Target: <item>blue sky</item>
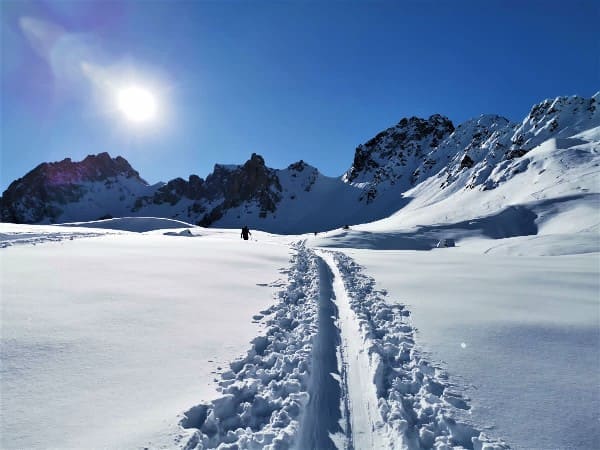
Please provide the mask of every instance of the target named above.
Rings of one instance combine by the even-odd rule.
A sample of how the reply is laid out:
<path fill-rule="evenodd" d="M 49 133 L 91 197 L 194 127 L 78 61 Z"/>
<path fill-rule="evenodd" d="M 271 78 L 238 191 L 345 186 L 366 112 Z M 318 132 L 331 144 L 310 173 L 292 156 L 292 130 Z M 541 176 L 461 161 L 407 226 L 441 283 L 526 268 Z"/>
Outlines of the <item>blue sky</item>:
<path fill-rule="evenodd" d="M 520 122 L 535 102 L 561 95 L 591 96 L 600 89 L 600 3 L 596 1 L 345 1 L 323 2 L 295 1 L 139 1 L 135 2 L 89 1 L 1 1 L 2 23 L 1 169 L 0 191 L 40 163 L 70 157 L 75 160 L 107 150 L 112 156 L 123 155 L 149 183 L 196 174 L 205 177 L 216 163 L 243 163 L 253 151 L 263 155 L 270 167 L 282 168 L 302 158 L 328 175 L 341 175 L 351 164 L 355 147 L 404 117 L 444 114 L 456 124 L 482 113 L 496 113 Z M 114 97 L 106 87 L 135 82 L 158 95 L 158 120 L 142 125 L 129 123 L 116 109 Z"/>

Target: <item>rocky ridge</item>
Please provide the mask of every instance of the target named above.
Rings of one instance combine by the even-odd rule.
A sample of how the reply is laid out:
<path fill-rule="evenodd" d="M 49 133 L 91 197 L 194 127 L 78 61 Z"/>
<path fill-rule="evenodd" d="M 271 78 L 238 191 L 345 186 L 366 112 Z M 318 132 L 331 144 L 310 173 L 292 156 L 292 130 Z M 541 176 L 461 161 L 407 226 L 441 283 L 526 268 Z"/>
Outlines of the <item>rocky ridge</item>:
<path fill-rule="evenodd" d="M 35 223 L 47 220 L 52 221 L 58 218 L 63 213 L 60 205 L 79 202 L 90 190 L 90 184 L 97 183 L 103 184 L 106 188 L 110 188 L 115 184 L 138 184 L 142 186 L 148 185 L 123 157 L 118 156 L 113 159 L 106 152 L 96 155 L 90 155 L 80 162 L 73 162 L 69 157 L 59 162 L 43 163 L 39 165 L 23 177 L 12 182 L 2 196 L 1 201 L 1 217 L 3 222 L 28 223 Z"/>
<path fill-rule="evenodd" d="M 447 118 L 437 115 L 430 117 L 428 121 L 416 118 L 404 119 L 395 126 L 386 130 L 356 149 L 353 165 L 344 175 L 346 182 L 363 182 L 367 193 L 362 199 L 367 203 L 374 201 L 380 192 L 392 189 L 401 193 L 433 176 L 439 179 L 440 188 L 447 188 L 458 180 L 465 171 L 471 176 L 462 188 L 492 190 L 497 184 L 497 180 L 491 178 L 494 170 L 500 163 L 522 157 L 530 150 L 548 139 L 555 137 L 567 137 L 590 128 L 600 125 L 600 114 L 598 110 L 599 93 L 590 98 L 575 96 L 546 100 L 534 106 L 520 125 L 498 115 L 482 115 L 455 127 Z"/>

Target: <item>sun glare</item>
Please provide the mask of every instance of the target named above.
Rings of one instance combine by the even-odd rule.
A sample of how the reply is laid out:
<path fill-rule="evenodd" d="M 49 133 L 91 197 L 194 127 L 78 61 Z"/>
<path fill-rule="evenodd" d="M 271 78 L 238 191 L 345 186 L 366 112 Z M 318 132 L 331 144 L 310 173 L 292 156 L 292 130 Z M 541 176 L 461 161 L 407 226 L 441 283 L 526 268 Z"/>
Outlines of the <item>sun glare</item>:
<path fill-rule="evenodd" d="M 139 86 L 128 86 L 117 91 L 117 104 L 118 108 L 127 120 L 138 123 L 151 121 L 156 118 L 157 112 L 157 104 L 155 96 L 151 92 L 144 88 Z"/>

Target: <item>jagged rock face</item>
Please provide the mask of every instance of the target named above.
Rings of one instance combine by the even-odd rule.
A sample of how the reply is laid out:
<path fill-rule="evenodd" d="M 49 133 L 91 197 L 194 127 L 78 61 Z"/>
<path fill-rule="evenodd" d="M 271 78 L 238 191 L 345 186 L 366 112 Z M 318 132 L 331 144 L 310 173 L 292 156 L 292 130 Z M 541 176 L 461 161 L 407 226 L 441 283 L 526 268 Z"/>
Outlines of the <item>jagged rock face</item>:
<path fill-rule="evenodd" d="M 307 166 L 307 165 L 303 160 L 299 160 L 298 162 L 293 163 L 288 166 L 288 170 L 290 170 L 298 172 L 302 172 Z"/>
<path fill-rule="evenodd" d="M 569 136 L 588 128 L 600 125 L 599 93 L 590 98 L 585 98 L 577 96 L 567 97 L 558 97 L 552 100 L 546 100 L 532 107 L 531 111 L 516 130 L 512 139 L 512 149 L 520 148 L 529 150 L 552 137 L 564 137 Z"/>
<path fill-rule="evenodd" d="M 435 114 L 427 120 L 415 117 L 402 119 L 396 126 L 387 129 L 365 143 L 358 146 L 356 150 L 352 167 L 345 173 L 345 178 L 348 182 L 352 182 L 393 180 L 398 178 L 398 171 L 389 170 L 388 163 L 392 162 L 400 166 L 406 166 L 410 159 L 419 158 L 438 146 L 440 141 L 454 131 L 454 126 L 448 118 Z"/>
<path fill-rule="evenodd" d="M 202 225 L 208 226 L 220 219 L 228 209 L 235 208 L 244 203 L 255 203 L 259 209 L 261 217 L 265 217 L 267 213 L 275 211 L 276 205 L 281 198 L 281 186 L 275 170 L 266 167 L 264 160 L 261 156 L 253 153 L 250 159 L 244 164 L 240 166 L 228 166 L 216 164 L 212 173 L 204 180 L 196 175 L 190 175 L 188 182 L 180 177 L 170 181 L 159 189 L 151 196 L 142 197 L 137 199 L 134 208 L 134 212 L 139 212 L 149 205 L 165 205 L 176 206 L 179 202 L 194 201 L 189 204 L 183 217 L 176 216 Z"/>
<path fill-rule="evenodd" d="M 506 174 L 498 175 L 506 167 L 513 167 L 510 161 L 524 157 L 527 152 L 550 138 L 567 137 L 589 128 L 600 126 L 600 112 L 597 107 L 598 94 L 591 98 L 573 97 L 559 97 L 553 100 L 546 100 L 532 107 L 531 111 L 521 124 L 512 123 L 498 116 L 482 116 L 476 121 L 469 121 L 458 127 L 456 132 L 444 143 L 439 147 L 448 147 L 447 152 L 455 155 L 442 170 L 443 180 L 440 187 L 445 188 L 463 178 L 461 172 L 465 169 L 459 149 L 464 148 L 464 152 L 474 162 L 464 172 L 470 175 L 464 186 L 468 189 L 490 190 L 495 188 L 512 177 Z M 458 134 L 462 128 L 463 136 L 460 140 Z M 519 170 L 513 171 L 513 175 L 519 174 Z"/>
<path fill-rule="evenodd" d="M 478 118 L 469 120 L 460 125 L 456 129 L 440 146 L 440 153 L 447 155 L 444 162 L 435 166 L 433 173 L 441 172 L 440 176 L 442 177 L 441 187 L 446 188 L 455 182 L 463 171 L 475 167 L 491 168 L 505 157 L 511 145 L 511 140 L 518 125 L 499 115 L 482 115 Z"/>
<path fill-rule="evenodd" d="M 113 183 L 118 178 L 130 179 L 141 184 L 147 184 L 129 164 L 125 159 L 119 156 L 113 159 L 106 153 L 101 153 L 97 155 L 90 155 L 80 162 L 73 162 L 70 158 L 54 163 L 42 163 L 23 177 L 13 182 L 2 195 L 1 217 L 3 222 L 28 223 L 34 223 L 48 218 L 51 222 L 62 214 L 62 206 L 70 203 L 79 201 L 88 191 L 88 184 L 96 182 Z"/>
<path fill-rule="evenodd" d="M 199 200 L 203 198 L 204 194 L 204 180 L 196 175 L 190 175 L 187 182 L 182 178 L 176 178 L 163 185 L 155 192 L 153 196 L 146 196 L 137 198 L 132 211 L 135 212 L 139 211 L 144 205 L 153 204 L 159 205 L 164 204 L 176 205 L 182 198 L 187 198 L 195 200 Z"/>
<path fill-rule="evenodd" d="M 215 166 L 214 172 L 208 176 L 204 185 L 206 198 L 210 201 L 220 200 L 219 204 L 215 207 L 198 222 L 202 225 L 207 226 L 222 217 L 226 210 L 240 206 L 243 202 L 255 202 L 260 209 L 259 217 L 266 217 L 266 213 L 275 211 L 276 205 L 281 198 L 281 186 L 275 171 L 266 167 L 264 160 L 261 156 L 253 153 L 250 159 L 244 165 L 232 170 L 222 166 Z"/>
<path fill-rule="evenodd" d="M 360 199 L 370 203 L 376 199 L 380 190 L 387 190 L 394 186 L 394 190 L 402 192 L 414 185 L 423 174 L 429 171 L 436 161 L 434 157 L 435 151 L 443 140 L 454 131 L 454 126 L 450 120 L 443 116 L 437 114 L 425 119 L 414 117 L 402 119 L 396 126 L 387 129 L 356 149 L 353 164 L 344 176 L 344 180 L 350 183 L 361 184 L 365 187 L 365 193 Z"/>

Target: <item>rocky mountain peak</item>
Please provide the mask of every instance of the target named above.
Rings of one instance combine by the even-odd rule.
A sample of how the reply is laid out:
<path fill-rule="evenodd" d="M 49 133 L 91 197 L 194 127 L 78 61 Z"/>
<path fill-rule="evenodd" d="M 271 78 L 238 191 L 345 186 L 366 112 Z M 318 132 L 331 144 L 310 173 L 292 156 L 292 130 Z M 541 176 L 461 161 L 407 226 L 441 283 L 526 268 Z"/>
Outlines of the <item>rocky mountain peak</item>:
<path fill-rule="evenodd" d="M 512 139 L 512 149 L 531 149 L 550 137 L 564 137 L 600 125 L 599 92 L 590 98 L 581 97 L 575 95 L 569 97 L 563 96 L 545 100 L 533 106 L 527 116 L 516 130 Z"/>
<path fill-rule="evenodd" d="M 203 187 L 205 196 L 218 204 L 201 219 L 199 223 L 206 226 L 221 218 L 227 210 L 239 207 L 243 204 L 255 203 L 258 208 L 260 217 L 265 217 L 267 213 L 275 211 L 277 202 L 281 199 L 281 186 L 275 170 L 266 167 L 264 157 L 252 152 L 251 158 L 241 166 L 223 166 L 208 176 Z"/>
<path fill-rule="evenodd" d="M 105 152 L 97 155 L 89 155 L 80 162 L 73 162 L 70 157 L 55 163 L 43 163 L 39 165 L 23 177 L 14 181 L 2 195 L 2 220 L 16 222 L 36 222 L 45 218 L 52 221 L 62 213 L 61 205 L 79 201 L 89 190 L 90 185 L 100 182 L 109 186 L 119 178 L 128 180 L 137 185 L 146 186 L 147 184 L 123 157 L 111 158 L 109 154 Z"/>
<path fill-rule="evenodd" d="M 441 141 L 451 134 L 455 129 L 453 124 L 446 116 L 435 114 L 426 119 L 416 117 L 404 118 L 396 125 L 383 131 L 367 142 L 358 146 L 356 150 L 352 166 L 343 177 L 346 182 L 374 182 L 389 181 L 394 184 L 401 174 L 400 167 L 411 166 L 414 159 L 421 159 L 432 150 L 437 148 Z"/>
<path fill-rule="evenodd" d="M 104 180 L 111 177 L 122 176 L 129 178 L 135 178 L 145 183 L 139 176 L 138 172 L 134 170 L 126 160 L 120 156 L 112 159 L 108 153 L 104 152 L 97 155 L 89 155 L 80 162 L 73 162 L 70 157 L 59 162 L 53 163 L 44 163 L 38 166 L 24 177 L 23 181 L 26 182 L 33 179 L 48 186 L 61 186 L 79 183 Z"/>
<path fill-rule="evenodd" d="M 463 150 L 466 152 L 472 151 L 481 153 L 482 150 L 493 147 L 497 149 L 501 152 L 509 146 L 511 137 L 515 130 L 517 124 L 504 117 L 492 114 L 482 114 L 481 116 L 469 120 L 457 126 L 456 130 L 442 143 L 443 148 L 449 148 L 456 152 Z"/>
<path fill-rule="evenodd" d="M 292 170 L 298 172 L 302 172 L 308 165 L 302 160 L 300 160 L 296 162 L 289 165 L 287 169 L 290 170 Z"/>

